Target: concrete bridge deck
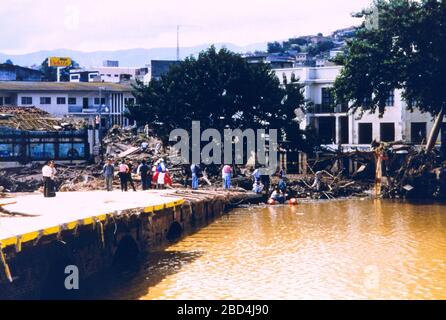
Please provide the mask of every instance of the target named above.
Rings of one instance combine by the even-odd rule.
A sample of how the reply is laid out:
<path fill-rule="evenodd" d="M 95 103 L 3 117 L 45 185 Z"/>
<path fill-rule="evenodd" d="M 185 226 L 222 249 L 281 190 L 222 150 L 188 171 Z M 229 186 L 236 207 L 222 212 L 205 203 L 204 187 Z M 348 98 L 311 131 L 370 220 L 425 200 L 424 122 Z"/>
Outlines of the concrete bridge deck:
<path fill-rule="evenodd" d="M 142 192 L 143 191 L 122 193 L 121 191 L 107 192 L 99 191 L 58 193 L 56 198 L 44 198 L 41 194 L 23 195 L 12 198 L 0 199 L 0 205 L 5 212 L 16 214 L 12 216 L 0 215 L 0 243 L 2 248 L 12 245 L 17 245 L 18 242 L 23 243 L 35 240 L 40 236 L 45 236 L 59 233 L 61 229 L 72 230 L 78 225 L 88 225 L 99 221 L 103 221 L 109 216 L 117 215 L 122 210 L 140 209 L 144 212 L 154 212 L 181 205 L 184 201 L 183 197 L 175 195 L 175 190 L 154 190 Z"/>

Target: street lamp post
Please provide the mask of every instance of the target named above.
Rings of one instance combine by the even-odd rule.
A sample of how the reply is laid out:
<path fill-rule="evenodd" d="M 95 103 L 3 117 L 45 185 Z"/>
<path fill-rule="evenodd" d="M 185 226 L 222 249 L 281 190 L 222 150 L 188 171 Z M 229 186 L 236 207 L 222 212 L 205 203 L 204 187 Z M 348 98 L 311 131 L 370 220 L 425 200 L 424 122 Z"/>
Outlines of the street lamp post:
<path fill-rule="evenodd" d="M 102 151 L 102 109 L 105 107 L 103 103 L 102 105 L 102 90 L 106 90 L 105 89 L 104 87 L 99 87 L 99 126 L 99 131 L 98 135 L 99 139 L 99 147 Z M 100 153 L 102 153 L 101 150 Z"/>

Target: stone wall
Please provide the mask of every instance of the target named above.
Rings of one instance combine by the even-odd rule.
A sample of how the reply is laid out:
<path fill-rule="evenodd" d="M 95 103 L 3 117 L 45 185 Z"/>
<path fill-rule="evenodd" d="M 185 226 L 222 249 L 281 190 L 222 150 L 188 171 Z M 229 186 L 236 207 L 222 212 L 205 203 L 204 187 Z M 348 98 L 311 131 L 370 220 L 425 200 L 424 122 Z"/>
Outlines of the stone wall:
<path fill-rule="evenodd" d="M 223 214 L 228 207 L 233 203 L 246 196 L 237 193 L 236 196 L 193 196 L 182 205 L 174 208 L 168 208 L 154 213 L 145 213 L 138 210 L 125 210 L 115 217 L 108 218 L 105 222 L 87 226 L 80 226 L 73 231 L 63 231 L 57 236 L 47 237 L 28 243 L 21 248 L 7 247 L 3 251 L 13 279 L 12 284 L 8 280 L 2 266 L 0 266 L 0 299 L 42 299 L 69 298 L 77 292 L 64 289 L 64 284 L 66 277 L 65 270 L 66 266 L 73 265 L 78 268 L 81 281 L 88 279 L 102 271 L 109 270 L 120 272 L 136 266 L 140 258 L 154 250 L 159 250 L 208 224 Z"/>

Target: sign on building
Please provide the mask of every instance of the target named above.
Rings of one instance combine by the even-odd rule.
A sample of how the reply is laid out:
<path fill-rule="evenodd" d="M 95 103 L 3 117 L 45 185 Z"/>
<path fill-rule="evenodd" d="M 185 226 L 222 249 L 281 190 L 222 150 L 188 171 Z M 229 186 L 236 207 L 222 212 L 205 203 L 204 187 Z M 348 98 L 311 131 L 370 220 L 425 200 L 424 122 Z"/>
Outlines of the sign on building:
<path fill-rule="evenodd" d="M 69 67 L 72 63 L 72 62 L 71 58 L 65 57 L 49 57 L 48 61 L 48 65 L 51 67 Z"/>

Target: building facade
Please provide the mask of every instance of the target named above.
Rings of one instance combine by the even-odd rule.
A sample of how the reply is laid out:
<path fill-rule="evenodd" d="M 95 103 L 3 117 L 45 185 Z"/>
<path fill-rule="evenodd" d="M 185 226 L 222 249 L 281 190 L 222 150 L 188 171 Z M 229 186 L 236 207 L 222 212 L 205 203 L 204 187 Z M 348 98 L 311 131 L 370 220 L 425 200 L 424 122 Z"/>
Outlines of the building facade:
<path fill-rule="evenodd" d="M 41 81 L 43 76 L 40 71 L 11 64 L 0 64 L 0 81 Z"/>
<path fill-rule="evenodd" d="M 8 107 L 0 106 L 0 168 L 18 167 L 33 162 L 38 162 L 42 163 L 49 160 L 55 160 L 59 162 L 73 163 L 84 162 L 88 160 L 90 155 L 90 143 L 87 127 L 76 127 L 71 123 L 67 123 L 60 119 L 56 119 L 44 111 L 34 107 Z"/>
<path fill-rule="evenodd" d="M 347 150 L 352 147 L 365 150 L 370 148 L 370 144 L 374 141 L 380 142 L 401 141 L 418 145 L 426 143 L 429 133 L 433 126 L 433 118 L 430 114 L 422 113 L 416 109 L 411 113 L 407 108 L 407 104 L 402 97 L 401 89 L 390 92 L 386 104 L 386 111 L 380 118 L 377 110 L 375 113 L 365 112 L 361 115 L 359 111 L 355 113 L 349 112 L 347 105 L 333 105 L 334 100 L 332 90 L 335 79 L 340 73 L 343 67 L 333 66 L 334 67 L 275 69 L 278 79 L 290 81 L 293 77 L 298 78 L 301 83 L 305 85 L 304 92 L 305 98 L 313 103 L 309 111 L 305 116 L 300 125 L 304 130 L 308 125 L 315 129 L 322 143 L 336 149 L 340 144 Z M 437 145 L 446 140 L 446 123 L 444 123 Z"/>
<path fill-rule="evenodd" d="M 135 103 L 135 99 L 132 94 L 132 89 L 131 84 L 94 83 L 44 82 L 32 82 L 6 81 L 0 83 L 0 101 L 3 105 L 18 106 L 34 106 L 56 116 L 71 116 L 95 119 L 101 118 L 101 122 L 104 127 L 117 124 L 121 126 L 125 126 L 129 125 L 129 121 L 124 117 L 123 113 L 127 105 Z"/>
<path fill-rule="evenodd" d="M 116 67 L 96 67 L 89 69 L 78 69 L 70 70 L 70 82 L 96 82 L 115 83 L 119 83 L 127 81 L 143 80 L 145 75 L 149 73 L 148 67 L 138 68 Z"/>

